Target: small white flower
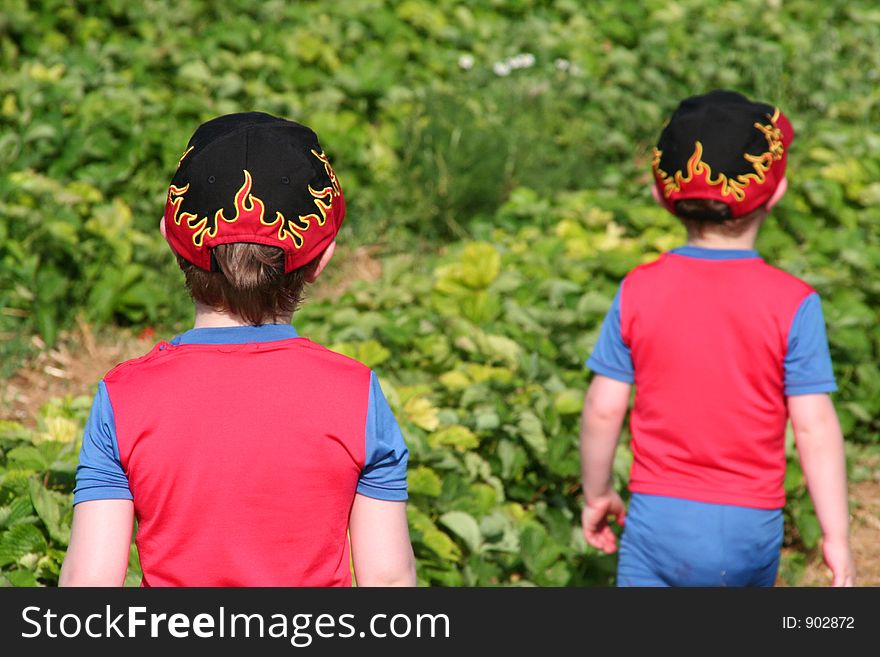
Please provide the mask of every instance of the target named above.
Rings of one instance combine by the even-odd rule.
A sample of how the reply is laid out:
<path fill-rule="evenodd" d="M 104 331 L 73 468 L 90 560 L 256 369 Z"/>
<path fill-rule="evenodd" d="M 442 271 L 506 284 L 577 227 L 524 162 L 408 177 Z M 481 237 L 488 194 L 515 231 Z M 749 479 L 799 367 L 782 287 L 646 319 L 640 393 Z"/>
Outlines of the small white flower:
<path fill-rule="evenodd" d="M 507 65 L 513 70 L 527 68 L 533 66 L 535 62 L 535 57 L 530 53 L 521 53 L 507 59 Z"/>
<path fill-rule="evenodd" d="M 503 77 L 509 75 L 511 71 L 511 68 L 508 63 L 504 62 L 496 62 L 493 66 L 493 72 L 498 76 Z"/>
<path fill-rule="evenodd" d="M 464 54 L 459 57 L 458 62 L 458 66 L 463 70 L 470 70 L 473 68 L 475 61 L 473 56 L 469 54 Z"/>
<path fill-rule="evenodd" d="M 569 60 L 562 58 L 557 58 L 554 63 L 557 70 L 565 72 L 569 70 L 571 66 L 571 62 Z"/>

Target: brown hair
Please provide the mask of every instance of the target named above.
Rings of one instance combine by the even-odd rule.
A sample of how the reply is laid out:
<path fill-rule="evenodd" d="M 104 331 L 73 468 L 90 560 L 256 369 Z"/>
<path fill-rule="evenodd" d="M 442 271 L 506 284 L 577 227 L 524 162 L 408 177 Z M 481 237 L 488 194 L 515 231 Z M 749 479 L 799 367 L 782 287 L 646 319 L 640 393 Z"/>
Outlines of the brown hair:
<path fill-rule="evenodd" d="M 766 207 L 762 206 L 743 216 L 732 218 L 729 207 L 726 203 L 713 199 L 683 199 L 675 202 L 675 214 L 684 224 L 689 234 L 702 236 L 707 227 L 712 232 L 716 232 L 728 237 L 739 237 L 756 222 L 762 222 L 768 214 Z"/>
<path fill-rule="evenodd" d="M 194 300 L 212 308 L 237 315 L 252 325 L 275 322 L 277 318 L 294 312 L 301 303 L 307 275 L 315 269 L 319 258 L 289 273 L 284 273 L 284 252 L 278 247 L 249 243 L 232 243 L 215 246 L 212 253 L 221 271 L 206 271 L 178 256 L 178 263 L 185 276 L 186 286 Z"/>

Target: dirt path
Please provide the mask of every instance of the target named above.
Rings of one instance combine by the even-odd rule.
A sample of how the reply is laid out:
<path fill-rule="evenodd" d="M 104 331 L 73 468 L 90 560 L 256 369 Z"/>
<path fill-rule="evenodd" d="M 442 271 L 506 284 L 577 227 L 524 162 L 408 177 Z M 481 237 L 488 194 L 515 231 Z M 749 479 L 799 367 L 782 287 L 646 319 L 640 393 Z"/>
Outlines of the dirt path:
<path fill-rule="evenodd" d="M 156 339 L 148 330 L 139 337 L 130 332 L 118 329 L 105 331 L 98 337 L 88 325 L 81 324 L 73 331 L 63 334 L 54 348 L 48 350 L 38 337 L 32 338 L 35 347 L 40 349 L 36 356 L 0 386 L 0 419 L 15 420 L 29 427 L 35 426 L 39 409 L 52 397 L 92 395 L 102 377 L 118 363 L 144 354 L 152 347 Z"/>
<path fill-rule="evenodd" d="M 850 486 L 850 497 L 857 505 L 852 514 L 851 536 L 853 553 L 857 571 L 857 581 L 859 586 L 880 586 L 880 481 L 875 469 L 875 479 L 860 482 Z M 799 584 L 803 586 L 824 586 L 830 582 L 830 572 L 822 562 L 818 555 L 807 566 Z"/>

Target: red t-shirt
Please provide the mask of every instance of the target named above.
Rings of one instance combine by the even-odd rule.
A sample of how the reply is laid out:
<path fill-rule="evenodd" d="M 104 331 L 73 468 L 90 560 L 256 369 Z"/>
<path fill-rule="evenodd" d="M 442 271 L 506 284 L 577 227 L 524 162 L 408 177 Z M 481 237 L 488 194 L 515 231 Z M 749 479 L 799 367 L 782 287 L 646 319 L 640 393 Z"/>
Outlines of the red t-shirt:
<path fill-rule="evenodd" d="M 86 429 L 77 475 L 74 503 L 100 499 L 132 499 L 138 523 L 136 539 L 145 586 L 351 586 L 348 532 L 349 513 L 356 493 L 383 500 L 406 500 L 407 447 L 374 375 L 366 366 L 298 337 L 291 326 L 267 326 L 196 329 L 158 346 L 145 356 L 125 363 L 108 373 L 101 385 Z"/>
<path fill-rule="evenodd" d="M 706 502 L 770 509 L 784 506 L 786 395 L 835 390 L 823 327 L 801 328 L 799 338 L 791 340 L 793 321 L 802 309 L 819 308 L 815 291 L 803 281 L 771 266 L 750 251 L 723 252 L 686 247 L 633 270 L 623 281 L 619 295 L 619 340 L 631 361 L 631 374 L 612 349 L 597 349 L 588 363 L 596 372 L 635 384 L 636 394 L 630 421 L 633 462 L 629 487 L 633 492 L 684 498 Z M 792 354 L 809 346 L 812 351 L 805 366 Z M 606 334 L 599 341 L 612 342 Z"/>

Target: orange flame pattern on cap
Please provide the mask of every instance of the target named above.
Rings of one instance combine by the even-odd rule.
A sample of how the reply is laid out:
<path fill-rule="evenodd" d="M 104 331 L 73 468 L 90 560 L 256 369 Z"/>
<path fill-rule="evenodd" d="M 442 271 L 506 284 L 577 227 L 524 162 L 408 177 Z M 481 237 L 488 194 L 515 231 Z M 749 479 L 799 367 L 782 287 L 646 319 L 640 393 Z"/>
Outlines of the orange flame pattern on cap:
<path fill-rule="evenodd" d="M 178 168 L 179 168 L 185 158 L 193 151 L 195 147 L 193 146 L 189 146 L 180 157 L 178 163 Z"/>
<path fill-rule="evenodd" d="M 710 165 L 702 160 L 703 144 L 696 140 L 694 152 L 688 161 L 686 173 L 679 170 L 670 175 L 660 168 L 661 150 L 654 148 L 652 166 L 662 182 L 662 191 L 667 200 L 674 193 L 681 191 L 683 185 L 692 181 L 695 176 L 705 177 L 706 183 L 713 186 L 721 185 L 721 196 L 733 196 L 736 201 L 741 202 L 746 199 L 746 189 L 752 181 L 761 186 L 765 181 L 767 173 L 775 161 L 780 160 L 784 155 L 783 134 L 776 124 L 781 111 L 777 107 L 768 124 L 755 123 L 754 127 L 764 134 L 768 144 L 768 150 L 759 155 L 744 154 L 744 158 L 753 165 L 755 173 L 741 174 L 732 179 L 722 173 L 713 179 Z"/>
<path fill-rule="evenodd" d="M 193 244 L 198 247 L 202 246 L 206 235 L 211 238 L 216 237 L 220 222 L 233 223 L 243 218 L 248 219 L 252 217 L 262 222 L 265 209 L 263 201 L 250 193 L 252 186 L 252 178 L 249 171 L 243 170 L 245 181 L 234 197 L 235 216 L 231 218 L 226 218 L 222 208 L 217 210 L 213 216 L 200 217 L 196 214 L 186 212 L 179 214 L 184 195 L 189 188 L 189 183 L 183 187 L 171 186 L 169 190 L 169 202 L 174 209 L 171 218 L 178 226 L 185 221 L 187 227 L 194 232 L 192 238 Z"/>
<path fill-rule="evenodd" d="M 233 223 L 242 219 L 256 221 L 265 226 L 279 225 L 277 236 L 280 241 L 290 238 L 296 249 L 302 248 L 304 241 L 303 233 L 309 229 L 313 221 L 323 227 L 333 205 L 333 200 L 341 195 L 341 189 L 337 178 L 325 154 L 312 150 L 311 153 L 323 164 L 331 185 L 317 191 L 309 185 L 308 189 L 317 208 L 315 213 L 286 218 L 282 212 L 277 211 L 273 219 L 267 220 L 265 216 L 265 202 L 251 193 L 253 182 L 250 172 L 244 168 L 244 183 L 234 196 L 235 215 L 228 219 L 221 208 L 212 215 L 200 217 L 196 214 L 180 211 L 186 192 L 191 188 L 189 183 L 181 187 L 171 185 L 168 194 L 168 204 L 173 209 L 170 215 L 171 220 L 179 227 L 183 221 L 188 229 L 193 231 L 192 242 L 197 247 L 202 247 L 205 237 L 215 238 L 221 222 Z"/>
<path fill-rule="evenodd" d="M 300 249 L 304 243 L 303 233 L 309 229 L 312 221 L 316 222 L 320 227 L 325 225 L 328 214 L 331 210 L 334 198 L 341 195 L 341 190 L 336 175 L 324 152 L 310 151 L 323 164 L 330 181 L 330 186 L 317 191 L 309 185 L 308 189 L 318 210 L 317 213 L 302 215 L 287 219 L 281 212 L 277 212 L 273 220 L 260 219 L 264 225 L 272 226 L 279 222 L 278 238 L 281 242 L 289 237 L 292 241 L 296 249 Z"/>

